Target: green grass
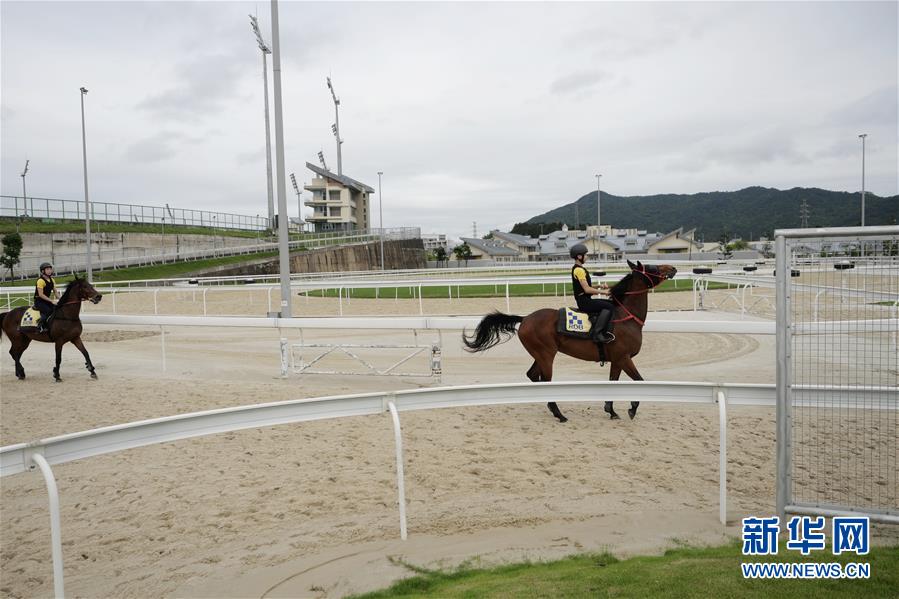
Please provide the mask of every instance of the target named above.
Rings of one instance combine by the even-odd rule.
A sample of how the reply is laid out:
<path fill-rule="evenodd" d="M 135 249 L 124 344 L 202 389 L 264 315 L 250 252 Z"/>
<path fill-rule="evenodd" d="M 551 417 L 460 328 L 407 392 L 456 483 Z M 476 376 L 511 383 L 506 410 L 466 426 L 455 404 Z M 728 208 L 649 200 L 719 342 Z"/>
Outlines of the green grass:
<path fill-rule="evenodd" d="M 19 224 L 19 233 L 84 233 L 85 226 L 83 221 L 67 221 L 54 220 L 50 221 L 29 218 L 22 220 Z M 207 227 L 176 225 L 165 225 L 165 234 L 177 234 L 208 235 L 249 238 L 257 238 L 260 234 L 255 231 L 249 231 Z M 93 221 L 91 225 L 92 232 L 127 233 L 151 233 L 162 234 L 162 224 L 144 224 L 112 223 Z M 9 217 L 2 217 L 0 221 L 0 235 L 16 231 L 16 219 Z M 265 232 L 261 232 L 261 239 L 266 240 Z"/>
<path fill-rule="evenodd" d="M 217 266 L 236 264 L 253 260 L 278 256 L 277 251 L 263 252 L 249 255 L 240 255 L 193 261 L 188 261 L 139 267 L 132 267 L 113 270 L 109 269 L 101 271 L 95 270 L 93 274 L 93 281 L 117 281 L 172 278 L 187 276 L 199 270 Z M 12 282 L 4 282 L 2 286 L 14 286 L 33 287 L 37 276 L 29 279 Z M 58 282 L 64 283 L 72 280 L 73 276 L 68 275 L 53 278 Z"/>
<path fill-rule="evenodd" d="M 449 571 L 430 570 L 411 568 L 417 575 L 399 582 L 384 590 L 356 597 L 362 599 L 423 596 L 453 598 L 498 597 L 613 597 L 657 598 L 763 597 L 767 599 L 819 599 L 823 597 L 857 597 L 866 599 L 896 597 L 899 586 L 899 547 L 876 547 L 866 556 L 834 556 L 827 552 L 816 552 L 806 557 L 781 546 L 780 555 L 761 558 L 741 556 L 739 542 L 721 547 L 707 548 L 680 548 L 667 551 L 663 556 L 641 557 L 619 560 L 608 554 L 582 554 L 551 562 L 515 564 L 488 569 L 478 569 L 465 566 Z M 853 562 L 870 564 L 870 579 L 847 580 L 747 580 L 742 577 L 740 562 Z"/>
<path fill-rule="evenodd" d="M 565 294 L 571 296 L 570 283 L 564 282 L 559 284 L 548 283 L 544 285 L 539 283 L 529 284 L 509 284 L 509 297 L 528 297 L 553 296 L 561 294 L 564 286 Z M 352 289 L 350 297 L 355 298 L 370 299 L 378 297 L 406 299 L 417 298 L 418 290 L 417 283 L 409 286 L 382 288 L 378 291 L 374 288 L 362 288 Z M 452 297 L 468 298 L 505 297 L 505 284 L 493 284 L 482 285 L 452 286 Z M 688 280 L 666 281 L 656 288 L 656 292 L 691 291 L 693 286 Z M 422 297 L 426 299 L 449 299 L 449 290 L 447 286 L 421 287 Z M 322 291 L 310 291 L 311 296 L 337 297 L 339 289 L 326 289 Z M 709 289 L 723 289 L 729 286 L 725 283 L 710 282 Z M 344 297 L 348 291 L 342 290 Z"/>

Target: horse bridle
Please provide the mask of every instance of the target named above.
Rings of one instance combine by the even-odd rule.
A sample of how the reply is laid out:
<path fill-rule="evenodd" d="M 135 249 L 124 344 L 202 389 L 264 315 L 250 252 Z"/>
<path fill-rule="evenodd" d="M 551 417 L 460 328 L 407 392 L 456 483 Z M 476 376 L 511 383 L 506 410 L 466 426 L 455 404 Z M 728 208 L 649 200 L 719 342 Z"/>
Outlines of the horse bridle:
<path fill-rule="evenodd" d="M 668 278 L 664 275 L 659 273 L 654 273 L 646 271 L 646 265 L 641 265 L 641 270 L 632 269 L 632 272 L 642 275 L 646 281 L 648 285 L 646 289 L 638 291 L 629 291 L 624 293 L 628 295 L 647 293 L 652 289 L 660 284 Z M 658 281 L 654 281 L 654 279 L 658 279 Z"/>

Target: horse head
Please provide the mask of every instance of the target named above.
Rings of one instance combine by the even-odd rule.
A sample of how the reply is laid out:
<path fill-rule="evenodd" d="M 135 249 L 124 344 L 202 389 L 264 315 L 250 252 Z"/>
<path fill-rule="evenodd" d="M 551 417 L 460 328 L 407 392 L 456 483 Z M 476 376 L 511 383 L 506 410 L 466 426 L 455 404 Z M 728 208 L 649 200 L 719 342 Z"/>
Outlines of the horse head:
<path fill-rule="evenodd" d="M 676 268 L 670 265 L 644 265 L 638 260 L 636 264 L 627 259 L 627 263 L 632 272 L 641 275 L 650 289 L 658 285 L 666 279 L 673 279 L 677 272 Z"/>
<path fill-rule="evenodd" d="M 75 293 L 78 300 L 83 301 L 87 300 L 90 301 L 94 304 L 98 304 L 102 298 L 102 294 L 97 291 L 86 278 L 79 278 L 76 272 L 72 285 L 72 292 Z"/>

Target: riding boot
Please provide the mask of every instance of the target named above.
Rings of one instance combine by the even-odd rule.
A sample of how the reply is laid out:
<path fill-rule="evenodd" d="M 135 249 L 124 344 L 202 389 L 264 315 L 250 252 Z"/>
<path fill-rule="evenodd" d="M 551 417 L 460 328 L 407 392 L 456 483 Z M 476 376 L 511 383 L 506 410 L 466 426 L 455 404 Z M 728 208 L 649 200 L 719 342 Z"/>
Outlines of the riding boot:
<path fill-rule="evenodd" d="M 606 309 L 596 315 L 593 326 L 593 341 L 600 343 L 608 343 L 615 340 L 615 336 L 607 330 L 609 327 L 613 313 L 613 311 Z"/>

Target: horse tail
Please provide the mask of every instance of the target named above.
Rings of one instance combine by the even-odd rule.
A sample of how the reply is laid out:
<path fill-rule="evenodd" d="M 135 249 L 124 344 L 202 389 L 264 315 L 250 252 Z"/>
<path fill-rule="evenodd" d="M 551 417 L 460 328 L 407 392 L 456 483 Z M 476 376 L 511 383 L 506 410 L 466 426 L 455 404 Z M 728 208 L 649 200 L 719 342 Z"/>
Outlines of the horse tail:
<path fill-rule="evenodd" d="M 463 330 L 463 342 L 470 353 L 484 351 L 508 340 L 517 333 L 516 325 L 523 321 L 523 317 L 515 315 L 507 315 L 497 311 L 484 317 L 476 328 L 473 335 L 469 336 Z"/>

